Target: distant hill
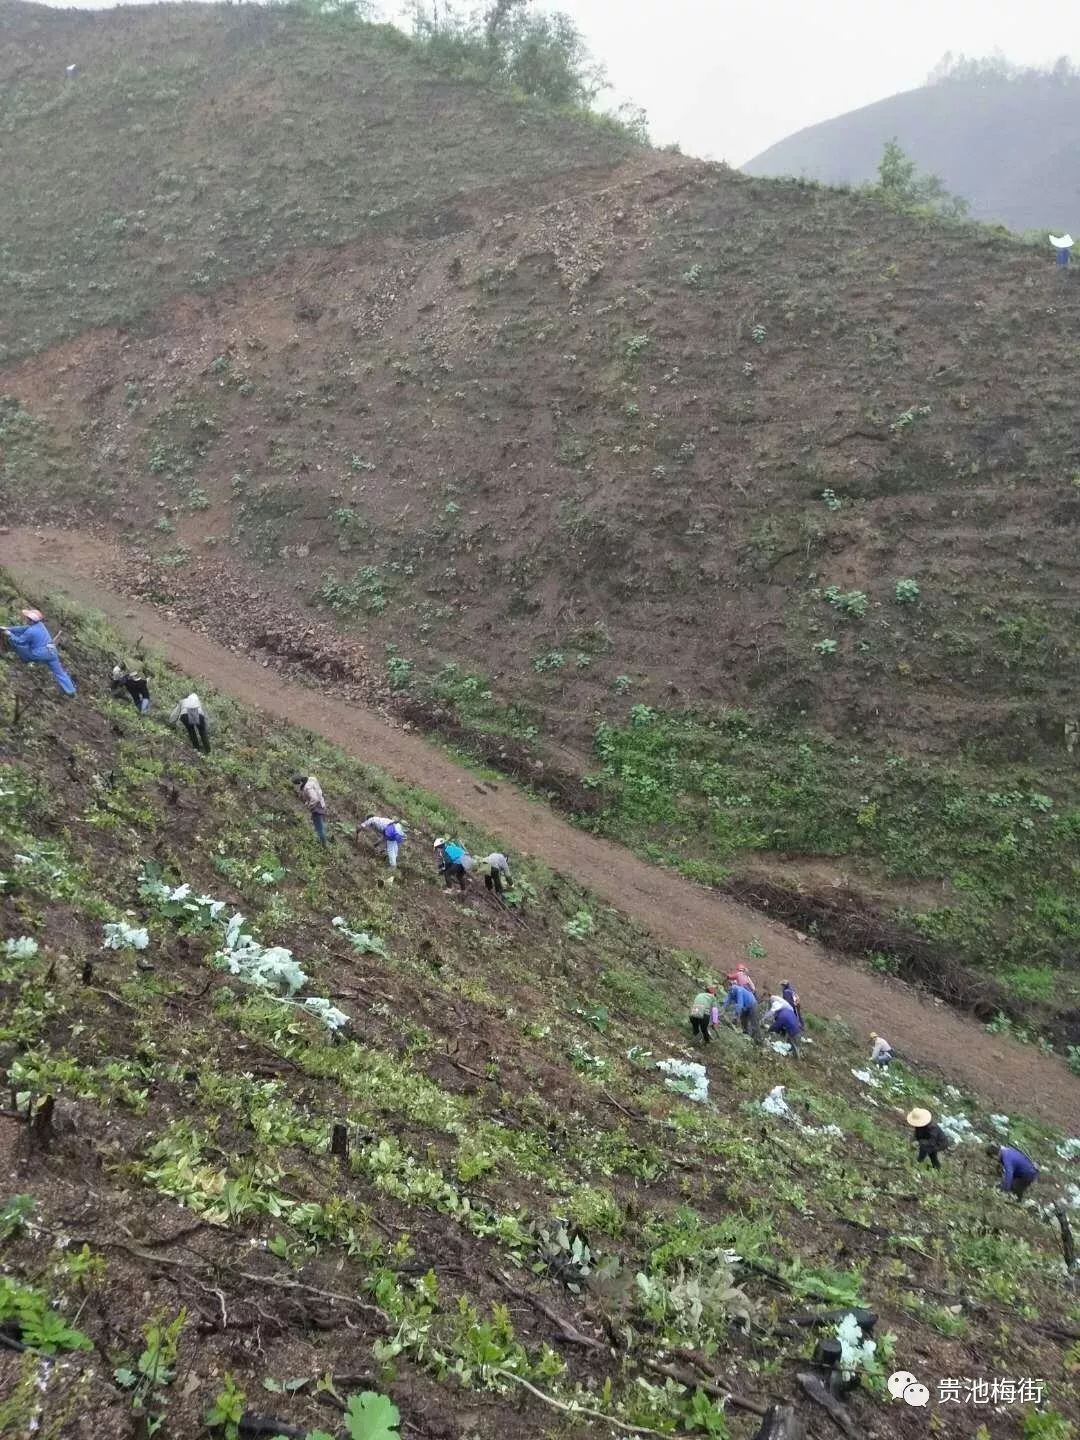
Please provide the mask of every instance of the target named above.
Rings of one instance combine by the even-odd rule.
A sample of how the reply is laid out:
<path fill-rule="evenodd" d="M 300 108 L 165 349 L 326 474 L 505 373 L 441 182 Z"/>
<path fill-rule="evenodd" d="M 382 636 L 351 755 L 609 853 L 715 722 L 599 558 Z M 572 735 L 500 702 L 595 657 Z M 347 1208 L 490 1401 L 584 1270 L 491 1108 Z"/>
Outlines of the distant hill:
<path fill-rule="evenodd" d="M 803 176 L 829 183 L 861 183 L 874 178 L 884 143 L 894 137 L 921 169 L 941 176 L 948 190 L 967 199 L 973 218 L 1001 222 L 1015 229 L 1080 226 L 1080 79 L 1032 75 L 1021 78 L 950 80 L 905 92 L 799 131 L 747 161 L 742 168 L 756 177 Z"/>

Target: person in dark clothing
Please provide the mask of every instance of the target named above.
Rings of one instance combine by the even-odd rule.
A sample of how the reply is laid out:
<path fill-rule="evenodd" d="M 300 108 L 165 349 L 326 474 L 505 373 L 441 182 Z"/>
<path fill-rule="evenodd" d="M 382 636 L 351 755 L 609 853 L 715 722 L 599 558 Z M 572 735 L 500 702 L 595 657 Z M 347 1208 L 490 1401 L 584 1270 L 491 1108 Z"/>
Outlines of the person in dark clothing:
<path fill-rule="evenodd" d="M 116 696 L 126 693 L 141 716 L 150 711 L 150 694 L 147 682 L 141 673 L 129 671 L 125 666 L 117 664 L 113 669 L 111 680 L 112 693 Z"/>
<path fill-rule="evenodd" d="M 1001 1189 L 1007 1193 L 1012 1193 L 1020 1201 L 1029 1187 L 1038 1177 L 1039 1169 L 1025 1153 L 1012 1146 L 998 1146 L 991 1144 L 986 1147 L 987 1155 L 995 1158 L 1000 1162 L 1002 1172 Z"/>
<path fill-rule="evenodd" d="M 182 723 L 193 748 L 206 754 L 210 753 L 210 746 L 208 718 L 196 693 L 192 692 L 181 700 L 174 708 L 169 717 L 169 723 L 175 726 L 178 722 Z"/>
<path fill-rule="evenodd" d="M 927 1160 L 935 1170 L 940 1169 L 939 1155 L 949 1149 L 949 1141 L 939 1126 L 934 1122 L 930 1111 L 920 1108 L 915 1108 L 907 1114 L 906 1119 L 914 1133 L 913 1137 L 918 1146 L 917 1164 Z"/>
<path fill-rule="evenodd" d="M 790 980 L 783 980 L 781 987 L 781 993 L 783 998 L 795 1013 L 801 1025 L 805 1025 L 801 1007 L 801 1001 Z"/>

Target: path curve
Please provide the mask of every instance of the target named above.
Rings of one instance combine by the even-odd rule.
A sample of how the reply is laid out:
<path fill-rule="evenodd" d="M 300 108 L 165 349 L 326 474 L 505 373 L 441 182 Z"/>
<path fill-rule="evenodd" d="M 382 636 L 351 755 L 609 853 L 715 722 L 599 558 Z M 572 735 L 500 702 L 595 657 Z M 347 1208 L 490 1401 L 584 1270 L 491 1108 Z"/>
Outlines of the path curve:
<path fill-rule="evenodd" d="M 723 970 L 743 954 L 751 934 L 765 935 L 771 976 L 789 975 L 818 1012 L 842 1016 L 864 1036 L 879 1028 L 902 1054 L 943 1074 L 998 1105 L 1027 1111 L 1075 1132 L 1080 1130 L 1080 1084 L 1058 1060 L 986 1030 L 943 1006 L 847 964 L 813 943 L 800 942 L 793 931 L 671 872 L 655 867 L 615 844 L 581 831 L 507 782 L 480 792 L 474 776 L 422 736 L 396 727 L 377 712 L 296 683 L 172 620 L 155 608 L 112 591 L 97 578 L 115 564 L 116 551 L 99 539 L 67 532 L 14 530 L 0 536 L 0 561 L 24 588 L 56 590 L 103 612 L 122 634 L 146 639 L 178 667 L 267 714 L 301 725 L 398 778 L 432 792 L 466 819 L 505 838 L 506 846 L 566 873 L 637 920 L 663 943 L 699 953 L 716 969 Z"/>

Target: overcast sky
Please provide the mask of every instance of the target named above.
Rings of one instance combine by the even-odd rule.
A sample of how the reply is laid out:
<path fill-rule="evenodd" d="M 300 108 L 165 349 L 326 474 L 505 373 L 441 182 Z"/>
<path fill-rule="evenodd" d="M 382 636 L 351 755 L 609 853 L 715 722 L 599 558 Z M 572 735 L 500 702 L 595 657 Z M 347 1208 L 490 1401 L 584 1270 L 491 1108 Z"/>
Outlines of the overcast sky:
<path fill-rule="evenodd" d="M 628 95 L 646 108 L 656 142 L 678 141 L 685 151 L 738 165 L 797 129 L 919 84 L 947 50 L 982 56 L 999 50 L 1016 63 L 1041 64 L 1064 53 L 1080 60 L 1080 8 L 1066 0 L 557 0 L 557 7 L 572 13 L 620 95 Z"/>
<path fill-rule="evenodd" d="M 537 0 L 548 8 L 564 9 L 574 17 L 596 57 L 605 63 L 614 90 L 607 103 L 630 98 L 645 108 L 656 143 L 678 142 L 686 152 L 738 165 L 795 130 L 919 84 L 947 50 L 983 57 L 997 51 L 1022 64 L 1043 64 L 1064 53 L 1080 61 L 1080 7 L 1067 0 Z M 381 14 L 394 18 L 408 9 L 408 0 L 375 0 Z M 102 0 L 65 0 L 82 8 L 97 8 Z M 456 9 L 471 10 L 474 0 L 457 0 Z"/>

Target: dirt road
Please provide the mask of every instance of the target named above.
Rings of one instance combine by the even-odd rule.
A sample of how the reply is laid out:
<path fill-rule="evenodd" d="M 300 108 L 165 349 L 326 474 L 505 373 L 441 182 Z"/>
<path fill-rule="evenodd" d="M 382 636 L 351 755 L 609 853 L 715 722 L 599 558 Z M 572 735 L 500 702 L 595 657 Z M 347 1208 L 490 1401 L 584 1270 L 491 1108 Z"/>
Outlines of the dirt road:
<path fill-rule="evenodd" d="M 310 729 L 397 777 L 436 794 L 465 818 L 501 836 L 509 850 L 536 857 L 573 877 L 644 925 L 660 942 L 698 952 L 718 970 L 742 955 L 752 933 L 764 937 L 772 977 L 790 976 L 815 1011 L 845 1017 L 864 1037 L 878 1029 L 906 1056 L 981 1094 L 1005 1110 L 1016 1107 L 1080 1132 L 1080 1084 L 1060 1062 L 985 1030 L 941 1006 L 855 968 L 814 945 L 800 942 L 792 931 L 672 873 L 656 868 L 616 845 L 577 830 L 546 807 L 502 781 L 496 790 L 479 792 L 473 776 L 421 736 L 396 728 L 378 713 L 338 701 L 324 689 L 303 687 L 173 621 L 157 610 L 112 591 L 97 577 L 109 574 L 112 552 L 107 544 L 85 536 L 17 530 L 0 536 L 0 561 L 27 589 L 60 591 L 103 612 L 125 635 L 141 636 L 182 669 L 262 711 Z"/>

